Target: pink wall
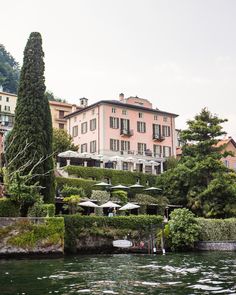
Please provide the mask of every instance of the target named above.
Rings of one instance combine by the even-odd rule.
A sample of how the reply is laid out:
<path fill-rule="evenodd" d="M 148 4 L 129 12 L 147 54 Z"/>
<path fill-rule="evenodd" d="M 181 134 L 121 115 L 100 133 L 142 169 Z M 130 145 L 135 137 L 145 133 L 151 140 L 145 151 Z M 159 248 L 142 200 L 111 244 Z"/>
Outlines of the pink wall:
<path fill-rule="evenodd" d="M 235 170 L 236 170 L 236 149 L 234 145 L 233 146 L 232 142 L 229 142 L 226 147 L 225 150 L 228 151 L 233 152 L 235 156 L 234 157 L 230 156 L 226 156 L 228 157 L 222 159 L 222 160 L 226 165 L 226 160 L 228 163 L 228 168 Z"/>

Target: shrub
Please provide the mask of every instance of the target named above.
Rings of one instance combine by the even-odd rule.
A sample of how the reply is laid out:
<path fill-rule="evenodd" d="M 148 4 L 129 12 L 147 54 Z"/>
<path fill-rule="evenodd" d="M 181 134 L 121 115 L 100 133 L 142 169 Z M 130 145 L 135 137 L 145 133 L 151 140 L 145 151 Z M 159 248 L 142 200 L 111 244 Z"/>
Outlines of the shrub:
<path fill-rule="evenodd" d="M 54 217 L 55 215 L 55 205 L 53 204 L 43 204 L 45 203 L 38 201 L 40 202 L 36 202 L 28 211 L 28 216 L 31 217 Z"/>
<path fill-rule="evenodd" d="M 73 195 L 80 195 L 82 197 L 86 196 L 85 195 L 85 193 L 83 189 L 84 188 L 79 187 L 81 188 L 66 185 L 62 188 L 61 193 L 63 197 L 69 197 Z"/>
<path fill-rule="evenodd" d="M 0 217 L 16 217 L 20 216 L 20 207 L 15 204 L 14 202 L 7 198 L 0 198 Z"/>
<path fill-rule="evenodd" d="M 78 177 L 86 179 L 95 179 L 96 181 L 100 181 L 105 179 L 106 178 L 112 179 L 111 180 L 112 184 L 115 185 L 121 183 L 125 185 L 128 185 L 135 184 L 139 178 L 141 185 L 146 185 L 148 181 L 150 186 L 151 186 L 155 185 L 157 177 L 157 176 L 154 175 L 135 172 L 110 169 L 98 168 L 94 167 L 72 166 L 67 166 L 63 169 L 68 172 L 69 175 L 75 175 Z"/>
<path fill-rule="evenodd" d="M 202 241 L 223 241 L 236 240 L 236 218 L 222 219 L 211 219 L 197 218 L 196 220 L 201 229 L 199 235 L 199 240 Z"/>
<path fill-rule="evenodd" d="M 88 230 L 92 232 L 100 233 L 109 231 L 110 232 L 115 229 L 122 231 L 122 230 L 137 231 L 143 231 L 148 233 L 152 227 L 156 228 L 161 226 L 163 220 L 161 216 L 150 216 L 146 215 L 132 216 L 116 216 L 112 217 L 96 216 L 88 216 L 72 215 L 70 216 L 64 216 L 65 224 L 65 247 L 68 251 L 72 252 L 76 252 L 76 241 L 80 236 L 80 235 Z"/>
<path fill-rule="evenodd" d="M 198 225 L 193 213 L 188 210 L 189 209 L 183 208 L 185 209 L 175 209 L 170 215 L 169 228 L 169 232 L 170 242 L 172 250 L 183 250 L 191 248 L 193 248 L 194 244 L 194 243 L 197 239 L 199 234 L 200 226 Z"/>
<path fill-rule="evenodd" d="M 111 195 L 114 200 L 114 201 L 118 201 L 120 202 L 122 206 L 127 203 L 128 199 L 128 195 L 127 192 L 120 190 L 116 190 L 118 191 L 113 191 L 111 194 Z"/>
<path fill-rule="evenodd" d="M 80 202 L 80 196 L 78 195 L 72 195 L 72 196 L 64 198 L 63 200 L 66 204 L 63 206 L 66 210 L 67 208 L 69 212 L 69 214 L 75 214 L 80 211 L 83 210 L 79 207 L 78 203 Z"/>
<path fill-rule="evenodd" d="M 92 191 L 94 188 L 94 184 L 96 184 L 96 181 L 84 179 L 72 178 L 57 177 L 56 179 L 57 185 L 60 190 L 62 190 L 64 186 L 68 186 L 72 187 L 81 188 L 84 190 L 86 196 L 89 197 L 91 196 Z"/>

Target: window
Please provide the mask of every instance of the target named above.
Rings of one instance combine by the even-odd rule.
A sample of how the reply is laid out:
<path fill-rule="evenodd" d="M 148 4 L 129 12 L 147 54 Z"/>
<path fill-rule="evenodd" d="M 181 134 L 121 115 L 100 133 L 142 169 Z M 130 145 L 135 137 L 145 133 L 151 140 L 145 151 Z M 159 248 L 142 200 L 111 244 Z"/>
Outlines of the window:
<path fill-rule="evenodd" d="M 110 117 L 110 128 L 117 129 L 119 128 L 119 118 L 111 117 Z"/>
<path fill-rule="evenodd" d="M 224 164 L 228 169 L 229 167 L 229 161 L 228 160 L 224 160 Z"/>
<path fill-rule="evenodd" d="M 96 151 L 96 140 L 92 141 L 90 143 L 90 153 L 95 153 Z"/>
<path fill-rule="evenodd" d="M 154 115 L 154 120 L 157 121 L 158 119 L 158 115 Z"/>
<path fill-rule="evenodd" d="M 171 155 L 171 147 L 165 146 L 163 148 L 163 156 L 166 157 L 170 157 Z"/>
<path fill-rule="evenodd" d="M 123 115 L 127 115 L 127 110 L 123 109 L 122 112 Z"/>
<path fill-rule="evenodd" d="M 144 154 L 147 148 L 146 149 L 146 144 L 144 143 L 138 143 L 138 154 Z"/>
<path fill-rule="evenodd" d="M 83 113 L 83 120 L 86 116 L 86 113 L 87 112 Z"/>
<path fill-rule="evenodd" d="M 10 112 L 10 106 L 4 106 L 4 111 L 6 111 Z"/>
<path fill-rule="evenodd" d="M 92 109 L 92 112 L 91 112 L 93 116 L 95 113 L 95 109 Z"/>
<path fill-rule="evenodd" d="M 59 119 L 64 119 L 65 113 L 63 110 L 59 110 Z"/>
<path fill-rule="evenodd" d="M 126 131 L 128 134 L 130 127 L 130 123 L 128 119 L 121 119 L 121 129 L 122 131 Z"/>
<path fill-rule="evenodd" d="M 140 113 L 139 111 L 139 118 L 143 118 L 143 113 Z"/>
<path fill-rule="evenodd" d="M 74 122 L 78 121 L 77 120 L 77 116 L 74 117 Z"/>
<path fill-rule="evenodd" d="M 128 169 L 128 163 L 127 162 L 123 162 L 122 167 L 123 170 L 127 171 Z"/>
<path fill-rule="evenodd" d="M 161 157 L 162 151 L 162 146 L 160 145 L 153 145 L 153 152 L 155 157 Z"/>
<path fill-rule="evenodd" d="M 156 137 L 160 137 L 161 135 L 161 125 L 157 124 L 153 124 L 153 136 Z"/>
<path fill-rule="evenodd" d="M 170 135 L 170 127 L 168 126 L 163 125 L 162 128 L 162 135 L 166 137 L 169 137 Z"/>
<path fill-rule="evenodd" d="M 96 129 L 96 119 L 92 119 L 91 121 L 90 119 L 90 131 L 92 131 Z"/>
<path fill-rule="evenodd" d="M 6 97 L 6 102 L 9 102 L 9 97 Z"/>
<path fill-rule="evenodd" d="M 83 134 L 87 133 L 87 122 L 85 122 L 81 124 L 81 133 Z"/>
<path fill-rule="evenodd" d="M 64 129 L 64 124 L 60 123 L 59 124 L 59 129 Z"/>
<path fill-rule="evenodd" d="M 87 152 L 87 143 L 83 144 L 81 146 L 81 153 Z"/>
<path fill-rule="evenodd" d="M 78 136 L 78 126 L 74 126 L 72 129 L 72 136 L 74 137 Z"/>
<path fill-rule="evenodd" d="M 115 151 L 119 151 L 119 140 L 111 139 L 110 140 L 110 150 Z"/>
<path fill-rule="evenodd" d="M 0 96 L 0 102 L 2 100 L 2 96 Z"/>
<path fill-rule="evenodd" d="M 130 149 L 130 142 L 128 141 L 121 140 L 121 151 L 129 151 Z"/>
<path fill-rule="evenodd" d="M 168 117 L 166 116 L 164 116 L 163 119 L 164 122 L 168 122 Z"/>
<path fill-rule="evenodd" d="M 112 113 L 116 113 L 116 108 L 112 108 Z"/>
<path fill-rule="evenodd" d="M 141 133 L 145 133 L 146 131 L 146 124 L 147 123 L 143 122 L 138 121 L 137 124 L 137 131 Z"/>

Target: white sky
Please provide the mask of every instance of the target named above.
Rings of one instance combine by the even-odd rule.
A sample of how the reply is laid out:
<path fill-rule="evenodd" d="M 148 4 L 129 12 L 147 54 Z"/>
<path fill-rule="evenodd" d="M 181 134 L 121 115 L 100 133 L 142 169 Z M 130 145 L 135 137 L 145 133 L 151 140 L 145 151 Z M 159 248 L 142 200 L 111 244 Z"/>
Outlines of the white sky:
<path fill-rule="evenodd" d="M 46 85 L 56 96 L 64 98 L 71 102 L 78 102 L 79 97 L 87 97 L 91 103 L 101 99 L 116 99 L 121 91 L 127 96 L 138 96 L 152 101 L 155 106 L 163 110 L 179 114 L 176 127 L 183 128 L 186 120 L 190 119 L 204 107 L 224 118 L 228 118 L 229 122 L 223 125 L 225 130 L 236 139 L 236 105 L 235 101 L 236 87 L 236 0 L 93 0 L 0 0 L 1 15 L 0 20 L 0 41 L 13 56 L 22 64 L 23 51 L 29 35 L 33 30 L 42 33 L 46 70 Z"/>

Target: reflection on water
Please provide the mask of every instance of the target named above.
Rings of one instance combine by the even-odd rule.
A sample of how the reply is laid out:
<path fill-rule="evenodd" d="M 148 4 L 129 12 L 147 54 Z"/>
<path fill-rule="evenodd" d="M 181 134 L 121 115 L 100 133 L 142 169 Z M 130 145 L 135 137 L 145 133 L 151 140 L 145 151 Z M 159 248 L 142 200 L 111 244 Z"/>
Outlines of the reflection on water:
<path fill-rule="evenodd" d="M 34 295 L 57 294 L 135 294 L 133 295 L 149 294 L 236 294 L 236 253 L 212 253 L 168 254 L 164 256 L 160 255 L 155 256 L 147 255 L 114 255 L 68 256 L 62 259 L 48 260 L 50 259 L 36 260 L 0 260 L 0 295 L 30 294 Z"/>

